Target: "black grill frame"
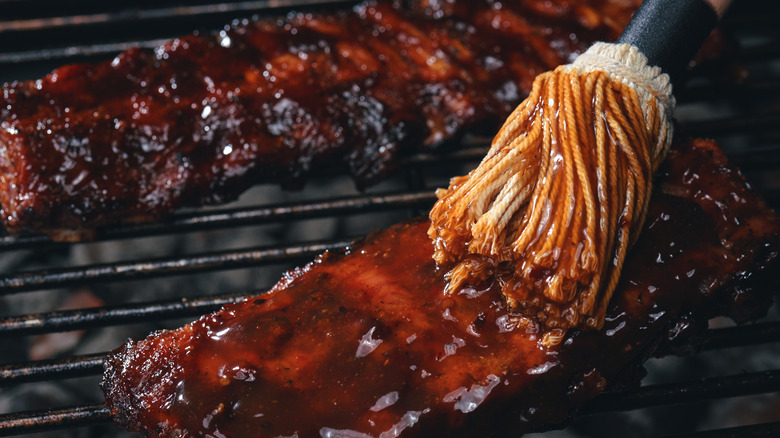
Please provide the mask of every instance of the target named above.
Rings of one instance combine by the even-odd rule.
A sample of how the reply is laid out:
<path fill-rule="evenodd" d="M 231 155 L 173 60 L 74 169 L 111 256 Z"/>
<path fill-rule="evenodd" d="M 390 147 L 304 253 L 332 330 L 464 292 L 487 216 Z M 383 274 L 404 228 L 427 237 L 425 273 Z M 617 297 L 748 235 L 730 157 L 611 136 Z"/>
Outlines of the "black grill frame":
<path fill-rule="evenodd" d="M 24 14 L 56 3 L 46 0 L 20 0 L 13 2 L 0 1 L 0 9 L 11 6 L 15 20 L 0 21 L 0 69 L 19 73 L 21 80 L 30 71 L 45 71 L 57 65 L 106 57 L 132 47 L 155 47 L 176 34 L 158 38 L 156 33 L 127 36 L 121 32 L 97 43 L 84 41 L 83 34 L 109 25 L 141 27 L 170 19 L 192 27 L 191 31 L 211 22 L 213 30 L 236 17 L 279 13 L 287 8 L 335 6 L 343 7 L 355 1 L 301 0 L 225 2 L 195 1 L 183 6 L 172 0 L 161 7 L 145 1 L 140 8 L 118 2 L 110 7 L 87 1 L 80 3 L 78 13 L 25 18 Z M 112 227 L 98 231 L 97 241 L 123 240 L 227 229 L 317 218 L 400 211 L 411 217 L 425 211 L 436 200 L 431 189 L 442 183 L 429 175 L 458 174 L 451 169 L 472 165 L 487 151 L 488 138 L 469 138 L 454 152 L 446 154 L 419 154 L 404 158 L 400 179 L 405 187 L 402 191 L 375 191 L 291 203 L 234 208 L 206 209 L 176 214 L 166 222 Z M 0 296 L 21 295 L 40 290 L 135 280 L 150 280 L 158 277 L 286 263 L 303 263 L 325 250 L 344 248 L 357 236 L 341 236 L 331 239 L 130 261 L 36 270 L 18 270 L 0 275 Z M 754 0 L 735 6 L 723 25 L 738 36 L 754 32 L 756 24 L 770 35 L 769 40 L 747 45 L 700 69 L 688 86 L 676 93 L 682 105 L 733 103 L 738 109 L 751 100 L 780 95 L 780 31 L 770 29 L 780 16 L 758 12 L 773 10 L 770 0 Z M 0 337 L 7 338 L 82 329 L 98 330 L 103 327 L 197 316 L 249 295 L 261 294 L 264 289 L 208 296 L 201 296 L 82 309 L 0 317 Z M 730 159 L 758 181 L 757 188 L 774 207 L 780 206 L 780 187 L 764 181 L 773 173 L 780 174 L 780 105 L 767 110 L 740 112 L 723 117 L 681 120 L 681 130 L 690 135 L 714 137 L 725 144 Z M 659 384 L 600 396 L 581 411 L 581 415 L 596 415 L 663 405 L 757 394 L 780 393 L 780 369 L 691 381 Z M 0 413 L 0 436 L 95 424 L 110 421 L 110 413 L 102 403 L 59 409 L 44 408 L 39 411 Z M 46 360 L 0 365 L 0 388 L 24 383 L 100 374 L 105 352 Z M 780 321 L 770 320 L 751 325 L 708 330 L 703 351 L 780 343 Z M 72 245 L 50 242 L 47 237 L 32 235 L 17 237 L 4 235 L 0 237 L 0 252 L 24 251 L 33 253 Z M 780 435 L 780 415 L 775 422 L 697 433 L 699 437 L 718 436 L 751 437 Z M 714 83 L 706 75 L 735 63 L 763 73 L 754 81 Z M 10 48 L 14 39 L 69 31 L 76 35 L 55 45 L 40 45 L 39 41 Z M 751 137 L 748 148 L 728 145 L 743 143 L 746 136 Z M 94 6 L 110 10 L 89 12 Z"/>

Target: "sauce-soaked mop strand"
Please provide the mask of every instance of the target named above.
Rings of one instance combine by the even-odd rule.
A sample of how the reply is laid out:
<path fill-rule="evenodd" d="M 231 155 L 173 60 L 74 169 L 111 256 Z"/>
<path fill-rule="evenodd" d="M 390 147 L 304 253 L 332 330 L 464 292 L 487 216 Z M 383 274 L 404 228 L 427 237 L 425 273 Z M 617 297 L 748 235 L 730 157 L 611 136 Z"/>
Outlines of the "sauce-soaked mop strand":
<path fill-rule="evenodd" d="M 652 175 L 665 156 L 671 140 L 671 112 L 674 105 L 669 78 L 656 67 L 648 66 L 646 58 L 634 46 L 597 43 L 572 63 L 536 77 L 530 96 L 510 115 L 481 164 L 467 175 L 453 178 L 448 189 L 437 191 L 438 201 L 430 212 L 432 223 L 428 233 L 435 243 L 434 259 L 440 267 L 448 268 L 449 292 L 455 292 L 464 285 L 495 279 L 502 281 L 502 291 L 511 307 L 528 317 L 528 323 L 538 323 L 547 333 L 542 342 L 548 345 L 559 343 L 568 328 L 599 328 L 603 324 L 606 307 L 616 286 L 626 253 L 642 228 L 652 187 Z"/>

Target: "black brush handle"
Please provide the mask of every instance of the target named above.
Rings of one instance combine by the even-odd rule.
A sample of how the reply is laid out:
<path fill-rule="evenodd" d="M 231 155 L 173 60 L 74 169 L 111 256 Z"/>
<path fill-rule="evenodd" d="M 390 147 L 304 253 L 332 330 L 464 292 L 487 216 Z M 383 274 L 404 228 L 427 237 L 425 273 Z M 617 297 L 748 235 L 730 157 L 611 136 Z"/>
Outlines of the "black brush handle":
<path fill-rule="evenodd" d="M 648 59 L 650 65 L 658 66 L 674 80 L 679 77 L 717 23 L 728 2 L 721 2 L 725 4 L 722 8 L 718 1 L 716 5 L 700 0 L 645 0 L 634 15 L 616 42 L 621 43 L 628 43 L 638 48 Z M 714 7 L 719 7 L 719 12 L 714 11 Z"/>

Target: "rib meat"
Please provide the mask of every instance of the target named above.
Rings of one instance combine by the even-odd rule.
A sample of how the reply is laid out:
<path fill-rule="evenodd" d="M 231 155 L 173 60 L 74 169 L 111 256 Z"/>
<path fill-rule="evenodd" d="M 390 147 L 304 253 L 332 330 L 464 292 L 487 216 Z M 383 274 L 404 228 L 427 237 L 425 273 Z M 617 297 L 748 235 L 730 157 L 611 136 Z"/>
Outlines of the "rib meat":
<path fill-rule="evenodd" d="M 443 272 L 436 269 L 423 218 L 374 234 L 341 254 L 325 254 L 308 266 L 288 273 L 269 293 L 228 306 L 179 329 L 157 333 L 138 343 L 129 341 L 107 359 L 103 385 L 107 402 L 117 421 L 127 428 L 162 437 L 209 436 L 385 437 L 458 435 L 481 436 L 494 432 L 517 434 L 551 423 L 563 422 L 572 410 L 639 365 L 669 336 L 676 324 L 696 325 L 719 313 L 743 320 L 757 317 L 768 308 L 780 242 L 780 220 L 761 201 L 712 141 L 699 140 L 674 146 L 657 184 L 643 234 L 626 262 L 621 283 L 611 303 L 602 331 L 572 333 L 559 345 L 547 348 L 540 345 L 536 326 L 507 310 L 497 283 L 475 284 L 454 297 L 443 294 Z"/>
<path fill-rule="evenodd" d="M 640 0 L 542 0 L 496 3 L 487 0 L 452 2 L 412 0 L 368 2 L 345 11 L 326 13 L 291 13 L 283 19 L 238 22 L 215 35 L 193 35 L 176 39 L 155 50 L 134 49 L 95 65 L 68 65 L 39 80 L 4 85 L 0 110 L 0 198 L 3 222 L 9 232 L 42 231 L 58 239 L 87 237 L 93 227 L 124 221 L 157 220 L 179 207 L 228 201 L 255 182 L 271 182 L 294 186 L 310 173 L 326 167 L 348 167 L 360 187 L 387 175 L 400 151 L 434 145 L 484 126 L 492 131 L 527 94 L 534 76 L 571 59 L 595 40 L 613 40 Z"/>

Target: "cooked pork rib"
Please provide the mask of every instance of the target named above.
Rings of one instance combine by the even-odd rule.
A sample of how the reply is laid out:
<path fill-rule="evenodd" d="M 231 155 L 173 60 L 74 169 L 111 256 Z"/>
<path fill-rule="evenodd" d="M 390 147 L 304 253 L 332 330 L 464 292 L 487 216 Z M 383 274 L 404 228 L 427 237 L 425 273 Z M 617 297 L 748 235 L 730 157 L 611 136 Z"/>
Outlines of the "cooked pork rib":
<path fill-rule="evenodd" d="M 483 125 L 491 131 L 525 97 L 535 76 L 579 54 L 594 40 L 613 40 L 640 0 L 555 1 L 539 0 L 500 4 L 484 0 L 455 3 L 411 0 L 368 2 L 347 11 L 317 14 L 294 13 L 283 19 L 240 23 L 214 35 L 194 35 L 174 40 L 153 51 L 135 49 L 96 65 L 66 65 L 40 80 L 5 84 L 0 99 L 0 198 L 3 222 L 10 232 L 33 231 L 47 233 L 58 239 L 86 237 L 94 227 L 123 221 L 159 219 L 178 207 L 228 201 L 254 182 L 278 182 L 289 186 L 299 184 L 307 174 L 327 166 L 348 167 L 361 187 L 387 175 L 400 151 L 435 145 Z"/>
<path fill-rule="evenodd" d="M 176 330 L 159 332 L 138 343 L 129 341 L 107 360 L 103 384 L 107 402 L 119 424 L 150 436 L 224 436 L 373 437 L 462 435 L 483 436 L 497 428 L 517 434 L 547 424 L 563 421 L 570 412 L 650 355 L 672 327 L 681 320 L 702 322 L 716 314 L 728 314 L 742 319 L 755 318 L 767 309 L 780 247 L 780 221 L 753 192 L 713 142 L 701 140 L 675 146 L 658 179 L 644 231 L 626 263 L 620 286 L 613 299 L 602 331 L 573 333 L 557 347 L 542 348 L 534 324 L 508 312 L 496 283 L 472 285 L 453 297 L 443 294 L 443 272 L 435 269 L 426 221 L 418 220 L 378 232 L 340 254 L 325 254 L 310 265 L 291 272 L 267 294 L 234 304 Z"/>

